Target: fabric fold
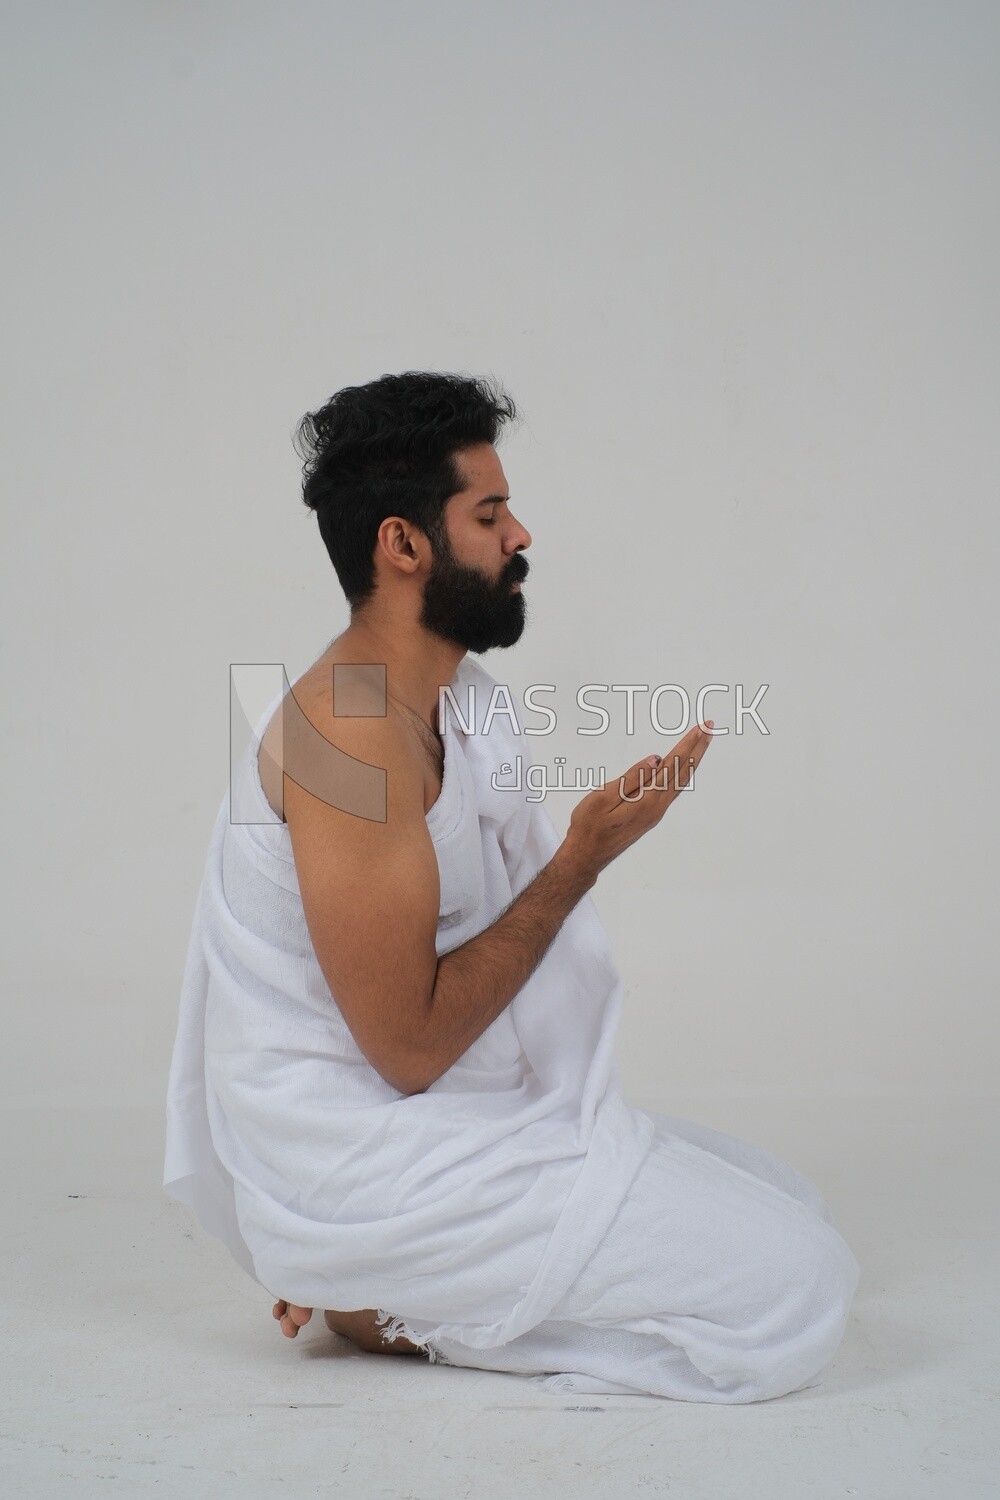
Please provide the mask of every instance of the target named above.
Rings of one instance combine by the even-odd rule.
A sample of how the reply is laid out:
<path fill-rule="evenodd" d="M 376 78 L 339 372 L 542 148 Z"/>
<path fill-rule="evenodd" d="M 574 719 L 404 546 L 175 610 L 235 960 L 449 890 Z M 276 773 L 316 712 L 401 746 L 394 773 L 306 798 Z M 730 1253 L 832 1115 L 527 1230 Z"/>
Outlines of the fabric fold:
<path fill-rule="evenodd" d="M 406 1097 L 382 1079 L 357 1047 L 322 973 L 306 927 L 287 827 L 267 804 L 260 782 L 256 750 L 281 693 L 263 715 L 234 771 L 234 801 L 260 821 L 232 822 L 228 787 L 215 820 L 194 913 L 168 1088 L 164 1184 L 274 1297 L 313 1307 L 386 1309 L 400 1331 L 429 1348 L 440 1337 L 477 1349 L 502 1345 L 544 1321 L 600 1242 L 652 1145 L 652 1121 L 621 1098 L 613 1059 L 623 989 L 610 944 L 588 894 L 575 906 L 526 984 L 462 1057 L 424 1093 Z M 439 958 L 488 928 L 551 858 L 561 841 L 542 802 L 509 787 L 503 765 L 533 764 L 506 713 L 491 711 L 499 684 L 480 664 L 466 656 L 449 685 L 459 712 L 445 699 L 441 727 L 445 756 L 441 794 L 425 818 L 439 867 L 441 896 L 436 945 Z"/>

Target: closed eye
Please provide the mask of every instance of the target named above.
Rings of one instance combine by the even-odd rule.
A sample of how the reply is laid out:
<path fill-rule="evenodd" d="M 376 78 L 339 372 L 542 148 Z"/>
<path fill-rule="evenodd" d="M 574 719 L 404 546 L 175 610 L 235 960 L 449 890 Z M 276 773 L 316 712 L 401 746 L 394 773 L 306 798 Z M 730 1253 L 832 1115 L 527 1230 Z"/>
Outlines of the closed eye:
<path fill-rule="evenodd" d="M 495 518 L 490 518 L 488 519 L 480 519 L 480 524 L 486 526 L 491 526 L 495 524 Z"/>

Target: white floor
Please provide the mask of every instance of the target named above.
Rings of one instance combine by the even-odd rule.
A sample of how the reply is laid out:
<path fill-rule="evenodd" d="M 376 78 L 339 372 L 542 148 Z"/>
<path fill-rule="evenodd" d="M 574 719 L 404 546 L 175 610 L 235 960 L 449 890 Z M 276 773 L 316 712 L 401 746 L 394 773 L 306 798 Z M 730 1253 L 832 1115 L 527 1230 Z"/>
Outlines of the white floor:
<path fill-rule="evenodd" d="M 971 1500 L 1000 1493 L 997 1286 L 997 1110 L 994 1100 L 951 1097 L 798 1101 L 693 1098 L 631 1101 L 705 1122 L 784 1154 L 819 1184 L 864 1272 L 846 1337 L 821 1386 L 766 1402 L 727 1407 L 624 1396 L 571 1398 L 541 1391 L 518 1376 L 451 1368 L 419 1359 L 364 1354 L 325 1329 L 318 1315 L 295 1341 L 284 1340 L 270 1315 L 271 1299 L 160 1189 L 162 1113 L 158 1100 L 149 1110 L 6 1111 L 4 1405 L 1 1493 L 10 1500 L 156 1495 L 196 1500 L 345 1496 L 435 1500 L 563 1494 L 582 1500 L 637 1493 L 723 1500 L 864 1496 L 879 1500 Z"/>

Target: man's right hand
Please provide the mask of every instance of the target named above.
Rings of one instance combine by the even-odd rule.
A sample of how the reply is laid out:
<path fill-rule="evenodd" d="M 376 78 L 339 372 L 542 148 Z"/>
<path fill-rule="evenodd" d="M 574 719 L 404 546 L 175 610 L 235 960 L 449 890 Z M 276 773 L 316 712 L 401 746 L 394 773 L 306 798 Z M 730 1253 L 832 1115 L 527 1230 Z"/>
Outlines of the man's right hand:
<path fill-rule="evenodd" d="M 622 852 L 660 822 L 667 809 L 688 785 L 710 742 L 714 721 L 706 720 L 706 728 L 696 723 L 675 745 L 656 767 L 651 764 L 653 757 L 645 757 L 620 776 L 582 798 L 573 811 L 564 844 L 595 877 Z"/>

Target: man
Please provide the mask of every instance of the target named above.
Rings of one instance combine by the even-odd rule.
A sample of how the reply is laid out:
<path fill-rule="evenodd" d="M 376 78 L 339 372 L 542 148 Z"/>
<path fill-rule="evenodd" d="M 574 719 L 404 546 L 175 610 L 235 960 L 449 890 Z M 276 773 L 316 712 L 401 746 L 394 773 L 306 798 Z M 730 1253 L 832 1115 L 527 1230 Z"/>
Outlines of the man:
<path fill-rule="evenodd" d="M 691 1122 L 628 1108 L 617 1089 L 612 1056 L 622 985 L 588 893 L 611 861 L 658 824 L 706 753 L 712 724 L 692 726 L 664 761 L 650 755 L 578 802 L 563 840 L 541 807 L 496 779 L 521 748 L 504 721 L 483 714 L 493 679 L 467 655 L 515 645 L 525 627 L 528 532 L 516 516 L 495 441 L 514 404 L 484 381 L 416 371 L 343 390 L 300 424 L 306 460 L 303 490 L 351 608 L 351 622 L 269 716 L 246 771 L 246 791 L 272 823 L 235 825 L 219 811 L 196 913 L 171 1076 L 165 1183 L 277 1298 L 272 1313 L 293 1338 L 322 1297 L 327 1325 L 363 1349 L 522 1372 L 572 1390 L 652 1392 L 687 1400 L 759 1400 L 815 1383 L 842 1336 L 860 1270 L 815 1187 L 780 1158 Z M 442 689 L 481 691 L 464 728 L 441 722 Z"/>

